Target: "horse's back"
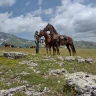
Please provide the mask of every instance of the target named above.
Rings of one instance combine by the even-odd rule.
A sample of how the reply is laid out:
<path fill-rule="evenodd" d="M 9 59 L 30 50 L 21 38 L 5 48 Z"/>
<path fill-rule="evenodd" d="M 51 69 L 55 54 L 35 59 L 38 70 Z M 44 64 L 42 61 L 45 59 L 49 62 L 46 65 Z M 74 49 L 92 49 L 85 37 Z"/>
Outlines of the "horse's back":
<path fill-rule="evenodd" d="M 55 39 L 59 39 L 59 35 L 57 34 L 56 34 L 52 36 L 52 39 L 57 40 Z"/>

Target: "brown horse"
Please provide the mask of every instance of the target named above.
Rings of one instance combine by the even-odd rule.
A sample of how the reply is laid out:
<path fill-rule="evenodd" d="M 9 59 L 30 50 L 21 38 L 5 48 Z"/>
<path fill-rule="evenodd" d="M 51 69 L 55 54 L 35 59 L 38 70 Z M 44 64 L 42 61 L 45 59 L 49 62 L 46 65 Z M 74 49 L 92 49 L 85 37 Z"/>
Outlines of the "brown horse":
<path fill-rule="evenodd" d="M 9 43 L 5 43 L 5 47 L 10 47 L 10 44 Z"/>
<path fill-rule="evenodd" d="M 53 47 L 53 56 L 56 52 L 56 50 L 54 46 L 52 46 L 51 38 L 50 34 L 47 34 L 49 33 L 42 31 L 44 30 L 40 30 L 39 34 L 39 38 L 40 37 L 44 36 L 45 40 L 45 45 L 47 53 L 48 55 L 48 48 L 51 55 L 51 47 Z"/>
<path fill-rule="evenodd" d="M 50 31 L 51 39 L 52 46 L 56 47 L 57 53 L 57 55 L 60 55 L 59 48 L 60 44 L 59 46 L 59 35 L 56 31 L 54 28 L 54 30 L 50 27 L 48 26 L 49 24 L 43 29 L 44 33 L 46 31 Z M 55 56 L 56 52 L 56 50 L 54 54 Z"/>
<path fill-rule="evenodd" d="M 59 43 L 57 44 L 62 45 L 66 45 L 68 50 L 70 54 L 71 57 L 71 50 L 72 50 L 74 56 L 76 52 L 76 51 L 74 46 L 72 38 L 68 36 L 58 34 L 56 30 L 52 25 L 48 23 L 48 25 L 42 30 L 46 31 L 50 31 L 51 36 L 52 40 L 59 41 Z M 70 48 L 71 48 L 71 49 L 70 49 Z"/>

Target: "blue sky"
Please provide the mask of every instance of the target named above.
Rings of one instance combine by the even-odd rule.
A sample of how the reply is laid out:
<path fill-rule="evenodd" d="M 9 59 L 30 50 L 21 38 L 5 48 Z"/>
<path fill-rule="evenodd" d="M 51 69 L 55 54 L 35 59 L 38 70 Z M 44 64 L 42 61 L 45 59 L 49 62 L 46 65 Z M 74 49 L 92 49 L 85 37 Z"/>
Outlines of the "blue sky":
<path fill-rule="evenodd" d="M 96 0 L 0 0 L 0 32 L 3 32 L 12 34 L 22 38 L 32 40 L 34 39 L 33 36 L 35 32 L 36 31 L 40 31 L 40 29 L 42 29 L 49 23 L 51 23 L 55 28 L 59 34 L 62 34 L 70 36 L 75 40 L 77 41 L 80 40 L 90 41 L 94 41 L 96 42 L 96 4 Z"/>
<path fill-rule="evenodd" d="M 39 1 L 37 0 L 16 0 L 16 3 L 12 6 L 11 7 L 6 5 L 7 6 L 1 6 L 0 8 L 1 12 L 0 10 L 1 13 L 6 12 L 10 12 L 8 13 L 13 12 L 13 16 L 24 15 L 27 13 L 32 12 L 39 9 L 41 7 L 43 8 L 41 9 L 46 9 L 51 8 L 55 9 L 58 4 L 58 6 L 61 5 L 61 1 L 60 0 L 56 0 L 55 3 L 53 1 L 55 0 L 41 0 L 42 2 L 41 3 L 43 4 L 38 4 L 40 0 Z"/>

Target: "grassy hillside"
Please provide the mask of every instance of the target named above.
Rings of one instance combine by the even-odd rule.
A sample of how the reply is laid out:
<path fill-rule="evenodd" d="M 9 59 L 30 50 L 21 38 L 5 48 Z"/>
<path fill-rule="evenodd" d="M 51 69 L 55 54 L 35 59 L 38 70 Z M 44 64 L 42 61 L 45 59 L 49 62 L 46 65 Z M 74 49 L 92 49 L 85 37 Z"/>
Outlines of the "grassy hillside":
<path fill-rule="evenodd" d="M 29 40 L 23 39 L 13 35 L 1 32 L 0 33 L 0 46 L 4 46 L 5 44 L 6 43 L 10 43 L 8 44 L 15 45 L 17 47 L 27 47 L 28 48 L 33 45 L 34 47 L 35 44 L 33 40 Z"/>
<path fill-rule="evenodd" d="M 10 51 L 21 52 L 27 53 L 29 54 L 26 58 L 16 59 L 9 59 L 4 57 L 0 57 L 0 79 L 0 90 L 3 89 L 8 89 L 16 87 L 21 85 L 25 85 L 27 83 L 35 87 L 33 88 L 37 89 L 39 91 L 43 90 L 45 86 L 51 90 L 50 92 L 43 95 L 41 96 L 75 96 L 76 92 L 72 89 L 67 88 L 65 85 L 66 84 L 64 79 L 64 75 L 55 76 L 53 75 L 48 76 L 48 71 L 51 69 L 59 69 L 63 68 L 67 70 L 72 73 L 73 72 L 77 72 L 81 71 L 93 74 L 96 74 L 96 65 L 94 61 L 92 64 L 90 64 L 86 63 L 82 64 L 75 61 L 71 62 L 65 61 L 61 61 L 63 60 L 58 59 L 58 56 L 46 55 L 46 52 L 45 48 L 40 48 L 40 53 L 37 55 L 35 55 L 35 48 L 29 49 L 31 48 L 0 48 L 0 53 L 1 55 L 3 51 L 10 52 Z M 96 50 L 88 49 L 77 49 L 77 56 L 80 56 L 84 58 L 91 58 L 96 59 Z M 34 72 L 31 68 L 30 70 L 30 66 L 26 64 L 20 64 L 20 62 L 26 61 L 24 60 L 30 61 L 30 60 L 34 63 L 38 64 L 38 67 L 34 67 L 35 69 L 40 71 L 40 73 L 38 74 L 34 73 Z M 60 51 L 62 57 L 70 56 L 67 50 L 68 49 L 63 48 L 61 48 Z M 13 96 L 26 96 L 25 94 L 21 92 L 22 93 L 17 93 Z M 23 75 L 19 73 L 25 72 L 30 74 Z M 59 62 L 60 63 L 64 64 L 61 66 L 59 66 Z M 46 60 L 46 56 L 50 59 L 48 60 Z M 75 68 L 74 69 L 74 70 L 71 69 Z M 27 82 L 23 82 L 24 81 L 25 81 Z"/>
<path fill-rule="evenodd" d="M 75 41 L 74 43 L 77 49 L 78 48 L 87 48 L 92 49 L 96 49 L 96 42 L 86 41 Z"/>

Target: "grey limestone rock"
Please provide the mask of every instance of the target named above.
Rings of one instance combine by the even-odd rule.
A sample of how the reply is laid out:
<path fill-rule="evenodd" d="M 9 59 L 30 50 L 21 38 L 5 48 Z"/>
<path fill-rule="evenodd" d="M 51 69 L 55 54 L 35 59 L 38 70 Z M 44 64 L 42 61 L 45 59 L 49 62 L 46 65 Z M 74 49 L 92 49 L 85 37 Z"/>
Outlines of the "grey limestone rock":
<path fill-rule="evenodd" d="M 96 96 L 96 95 L 92 95 L 92 94 L 96 94 L 96 76 L 94 75 L 89 74 L 81 72 L 76 72 L 78 73 L 66 74 L 65 75 L 65 79 L 67 84 L 70 86 L 75 87 L 73 88 L 82 94 L 79 96 Z"/>

